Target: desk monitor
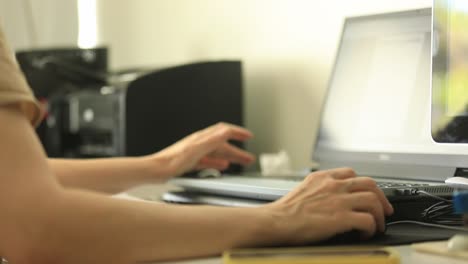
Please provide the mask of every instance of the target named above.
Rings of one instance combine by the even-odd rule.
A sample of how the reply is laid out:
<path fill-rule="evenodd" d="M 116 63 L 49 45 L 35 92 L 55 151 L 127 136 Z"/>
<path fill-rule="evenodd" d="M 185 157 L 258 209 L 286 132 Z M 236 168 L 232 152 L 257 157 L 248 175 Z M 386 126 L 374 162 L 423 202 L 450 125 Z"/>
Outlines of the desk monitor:
<path fill-rule="evenodd" d="M 433 33 L 432 66 L 432 136 L 435 141 L 441 143 L 468 143 L 468 29 L 468 1 L 464 0 L 434 0 L 433 17 Z"/>

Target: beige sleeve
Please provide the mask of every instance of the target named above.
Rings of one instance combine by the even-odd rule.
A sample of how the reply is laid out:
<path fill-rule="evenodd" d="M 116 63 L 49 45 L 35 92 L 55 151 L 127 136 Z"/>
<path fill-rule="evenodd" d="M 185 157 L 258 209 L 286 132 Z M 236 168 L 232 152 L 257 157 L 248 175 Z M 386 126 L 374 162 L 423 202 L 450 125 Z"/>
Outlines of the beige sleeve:
<path fill-rule="evenodd" d="M 42 112 L 39 104 L 36 100 L 19 67 L 10 48 L 7 43 L 5 37 L 1 28 L 0 29 L 0 107 L 8 105 L 17 105 L 22 111 L 32 124 L 36 126 L 40 123 L 42 116 Z"/>

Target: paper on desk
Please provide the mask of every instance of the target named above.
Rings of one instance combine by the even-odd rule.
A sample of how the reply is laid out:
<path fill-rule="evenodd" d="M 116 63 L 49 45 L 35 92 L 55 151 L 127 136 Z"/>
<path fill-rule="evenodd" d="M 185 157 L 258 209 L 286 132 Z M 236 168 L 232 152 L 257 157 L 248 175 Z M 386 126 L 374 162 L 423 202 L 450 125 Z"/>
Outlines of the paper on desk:
<path fill-rule="evenodd" d="M 439 241 L 435 242 L 430 242 L 416 243 L 411 246 L 414 250 L 421 252 L 440 255 L 454 257 L 468 260 L 468 251 L 449 251 L 447 246 L 448 242 L 446 241 Z"/>
<path fill-rule="evenodd" d="M 268 176 L 281 175 L 286 175 L 292 173 L 289 155 L 286 151 L 283 150 L 277 153 L 264 153 L 260 154 L 260 166 L 262 175 Z"/>

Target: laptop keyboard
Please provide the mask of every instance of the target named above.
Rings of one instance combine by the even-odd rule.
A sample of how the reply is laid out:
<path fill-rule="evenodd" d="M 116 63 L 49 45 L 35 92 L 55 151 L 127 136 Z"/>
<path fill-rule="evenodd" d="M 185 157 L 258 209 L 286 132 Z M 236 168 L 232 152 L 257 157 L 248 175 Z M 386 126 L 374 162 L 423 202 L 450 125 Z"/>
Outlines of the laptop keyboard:
<path fill-rule="evenodd" d="M 382 181 L 380 180 L 376 182 L 376 183 L 379 188 L 399 188 L 408 189 L 422 187 L 426 187 L 430 186 L 430 184 L 424 183 L 414 183 L 404 182 L 386 181 Z M 284 177 L 278 176 L 263 176 L 260 178 L 268 179 L 285 180 L 289 181 L 300 182 L 304 180 L 304 176 L 282 176 Z"/>
<path fill-rule="evenodd" d="M 379 181 L 378 183 L 377 181 L 377 186 L 381 188 L 413 188 L 425 186 L 429 186 L 429 184 L 421 183 L 408 183 L 390 182 L 383 182 Z"/>

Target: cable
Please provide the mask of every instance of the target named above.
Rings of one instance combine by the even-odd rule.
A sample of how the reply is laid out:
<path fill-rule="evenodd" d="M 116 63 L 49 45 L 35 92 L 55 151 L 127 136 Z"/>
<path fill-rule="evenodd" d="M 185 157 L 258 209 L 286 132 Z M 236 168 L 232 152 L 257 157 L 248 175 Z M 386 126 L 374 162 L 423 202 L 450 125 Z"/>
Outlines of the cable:
<path fill-rule="evenodd" d="M 445 225 L 429 223 L 417 221 L 409 220 L 403 220 L 399 221 L 396 221 L 388 223 L 385 225 L 390 226 L 400 224 L 414 224 L 418 225 L 423 226 L 438 228 L 452 230 L 466 232 L 468 232 L 468 228 L 461 227 L 457 227 Z"/>
<path fill-rule="evenodd" d="M 422 223 L 435 224 L 446 226 L 450 225 L 453 226 L 461 226 L 465 223 L 460 215 L 455 213 L 454 203 L 451 199 L 447 199 L 433 194 L 426 191 L 420 190 L 416 188 L 405 188 L 395 190 L 400 194 L 405 196 L 409 196 L 424 195 L 434 199 L 439 200 L 439 202 L 431 205 L 427 208 L 422 211 L 421 216 Z"/>
<path fill-rule="evenodd" d="M 424 195 L 440 201 L 430 206 L 423 211 L 421 215 L 424 222 L 436 224 L 447 225 L 459 226 L 463 225 L 463 221 L 460 215 L 454 213 L 454 206 L 452 200 L 444 198 L 422 190 L 412 189 L 408 191 L 412 195 Z"/>
<path fill-rule="evenodd" d="M 442 201 L 430 206 L 423 211 L 422 217 L 425 222 L 431 222 L 436 224 L 453 225 L 463 225 L 463 222 L 461 216 L 454 213 L 454 208 L 452 203 Z"/>

